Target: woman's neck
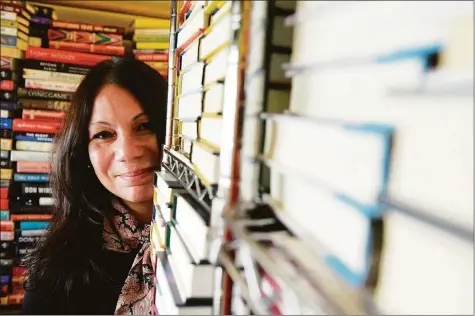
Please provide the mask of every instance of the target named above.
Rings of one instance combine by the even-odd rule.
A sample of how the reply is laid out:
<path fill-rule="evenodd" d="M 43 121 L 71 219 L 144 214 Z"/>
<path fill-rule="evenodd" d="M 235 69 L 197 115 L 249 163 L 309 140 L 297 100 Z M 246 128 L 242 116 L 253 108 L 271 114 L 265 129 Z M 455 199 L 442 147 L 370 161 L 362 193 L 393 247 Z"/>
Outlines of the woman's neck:
<path fill-rule="evenodd" d="M 153 205 L 153 200 L 152 200 L 145 202 L 136 203 L 123 200 L 124 204 L 129 208 L 132 215 L 136 218 L 138 222 L 146 224 L 148 224 L 152 221 Z"/>

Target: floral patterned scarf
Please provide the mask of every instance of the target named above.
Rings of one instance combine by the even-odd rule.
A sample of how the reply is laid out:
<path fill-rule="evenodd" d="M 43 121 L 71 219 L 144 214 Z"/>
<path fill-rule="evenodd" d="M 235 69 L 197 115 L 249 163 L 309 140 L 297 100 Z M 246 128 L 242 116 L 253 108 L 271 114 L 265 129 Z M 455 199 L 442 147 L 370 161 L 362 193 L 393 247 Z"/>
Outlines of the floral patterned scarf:
<path fill-rule="evenodd" d="M 136 256 L 120 293 L 115 310 L 115 315 L 150 315 L 154 314 L 154 286 L 155 288 L 153 267 L 150 252 L 150 225 L 140 225 L 136 219 L 120 202 L 116 201 L 113 206 L 117 210 L 117 214 L 113 220 L 114 224 L 122 239 L 121 241 L 113 231 L 107 219 L 104 222 L 104 228 L 103 232 L 104 248 L 108 250 L 125 253 L 129 252 L 134 249 L 140 248 Z"/>

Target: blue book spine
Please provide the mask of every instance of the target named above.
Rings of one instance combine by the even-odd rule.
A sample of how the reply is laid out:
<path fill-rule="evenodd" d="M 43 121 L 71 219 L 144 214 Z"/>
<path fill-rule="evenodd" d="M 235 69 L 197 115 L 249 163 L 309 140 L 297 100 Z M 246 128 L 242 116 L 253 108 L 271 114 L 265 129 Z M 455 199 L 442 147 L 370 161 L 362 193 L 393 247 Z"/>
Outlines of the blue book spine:
<path fill-rule="evenodd" d="M 17 135 L 16 137 L 15 135 L 15 140 L 20 141 L 28 141 L 45 142 L 51 143 L 53 142 L 53 138 L 49 138 L 37 137 L 29 136 Z"/>
<path fill-rule="evenodd" d="M 0 128 L 3 129 L 11 130 L 12 128 L 12 119 L 8 118 L 0 118 Z"/>
<path fill-rule="evenodd" d="M 40 230 L 48 228 L 49 222 L 41 221 L 23 221 L 21 222 L 20 223 L 20 230 Z"/>
<path fill-rule="evenodd" d="M 0 213 L 0 220 L 9 220 L 10 211 L 8 210 L 1 210 Z"/>
<path fill-rule="evenodd" d="M 2 34 L 1 36 L 0 34 L 1 41 L 1 45 L 5 46 L 9 46 L 16 47 L 17 45 L 17 37 L 9 35 Z"/>
<path fill-rule="evenodd" d="M 15 103 L 11 102 L 0 102 L 0 109 L 5 110 L 14 110 L 15 108 Z"/>
<path fill-rule="evenodd" d="M 44 183 L 49 181 L 49 177 L 48 174 L 23 174 L 15 173 L 14 176 L 14 181 L 21 182 L 37 182 Z"/>

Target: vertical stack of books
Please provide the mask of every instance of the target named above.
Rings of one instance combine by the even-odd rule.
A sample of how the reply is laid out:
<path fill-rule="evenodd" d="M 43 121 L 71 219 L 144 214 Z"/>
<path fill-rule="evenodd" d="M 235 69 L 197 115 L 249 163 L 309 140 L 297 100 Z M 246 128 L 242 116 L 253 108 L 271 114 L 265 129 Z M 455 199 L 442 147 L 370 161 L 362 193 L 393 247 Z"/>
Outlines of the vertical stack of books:
<path fill-rule="evenodd" d="M 134 50 L 134 54 L 136 59 L 143 61 L 156 70 L 164 77 L 167 78 L 168 74 L 168 58 L 169 36 L 169 31 L 170 23 L 168 19 L 136 18 L 130 26 L 128 32 L 133 34 Z"/>
<path fill-rule="evenodd" d="M 13 120 L 17 95 L 17 87 L 20 76 L 12 67 L 14 60 L 23 58 L 28 45 L 29 28 L 32 15 L 36 13 L 36 7 L 17 1 L 2 1 L 0 5 L 1 13 L 1 55 L 0 86 L 0 99 L 1 103 L 0 112 L 0 179 L 1 183 L 0 194 L 0 292 L 0 305 L 18 305 L 22 300 L 21 285 L 23 280 L 21 268 L 16 265 L 15 259 L 18 245 L 15 241 L 15 224 L 11 216 L 11 181 L 13 177 L 14 163 L 11 159 L 11 153 L 14 145 L 13 132 Z"/>

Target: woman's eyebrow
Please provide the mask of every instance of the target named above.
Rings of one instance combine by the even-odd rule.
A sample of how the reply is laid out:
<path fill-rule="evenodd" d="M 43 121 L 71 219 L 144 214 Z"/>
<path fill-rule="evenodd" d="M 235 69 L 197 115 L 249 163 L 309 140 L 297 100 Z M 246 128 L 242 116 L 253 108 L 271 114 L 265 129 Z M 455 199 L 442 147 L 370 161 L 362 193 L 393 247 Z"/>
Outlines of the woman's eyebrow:
<path fill-rule="evenodd" d="M 105 121 L 99 121 L 95 122 L 91 122 L 90 125 L 100 124 L 104 125 L 111 126 L 111 124 Z"/>
<path fill-rule="evenodd" d="M 144 112 L 142 112 L 133 117 L 132 121 L 134 121 L 138 119 L 143 116 L 146 116 L 146 113 Z"/>

